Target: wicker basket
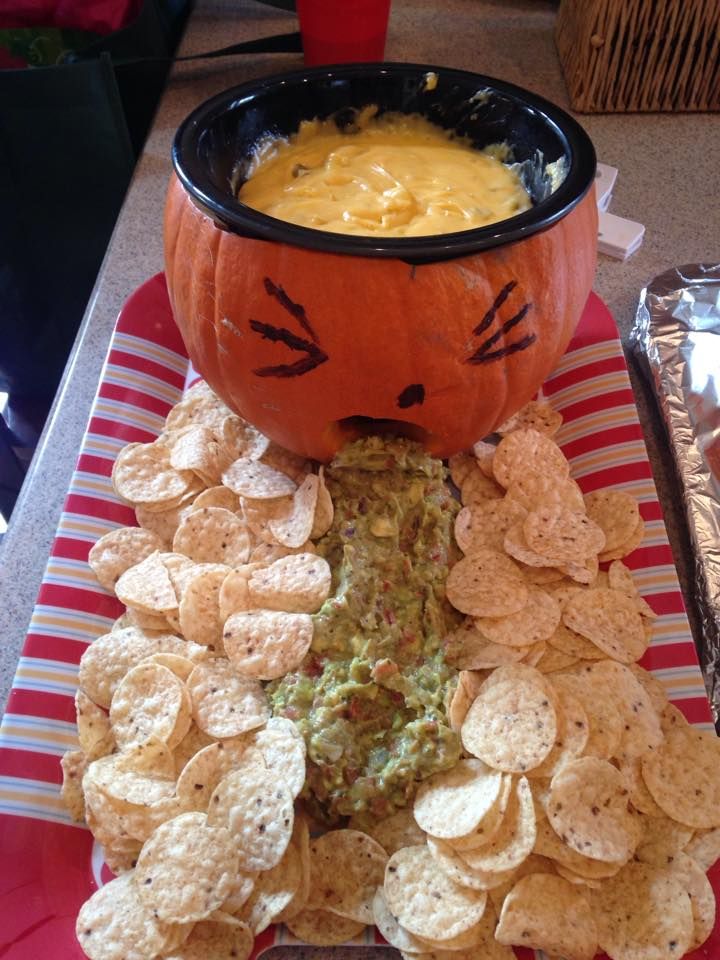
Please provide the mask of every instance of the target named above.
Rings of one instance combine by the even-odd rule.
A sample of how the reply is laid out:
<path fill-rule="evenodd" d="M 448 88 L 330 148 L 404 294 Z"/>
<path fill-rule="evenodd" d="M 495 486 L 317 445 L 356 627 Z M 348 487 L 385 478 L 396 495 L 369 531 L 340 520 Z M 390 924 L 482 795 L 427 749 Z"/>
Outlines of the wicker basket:
<path fill-rule="evenodd" d="M 716 111 L 720 110 L 720 0 L 561 0 L 557 17 L 555 38 L 573 109 L 581 112 Z"/>

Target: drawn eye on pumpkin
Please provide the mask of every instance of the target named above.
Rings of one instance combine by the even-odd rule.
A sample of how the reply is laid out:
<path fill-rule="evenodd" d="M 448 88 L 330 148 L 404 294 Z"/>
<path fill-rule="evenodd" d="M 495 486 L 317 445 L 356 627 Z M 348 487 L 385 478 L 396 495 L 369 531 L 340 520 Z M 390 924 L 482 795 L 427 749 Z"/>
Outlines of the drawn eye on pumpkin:
<path fill-rule="evenodd" d="M 492 349 L 499 340 L 522 322 L 533 304 L 526 302 L 512 317 L 502 323 L 501 327 L 493 334 L 487 337 L 470 357 L 466 358 L 464 362 L 470 364 L 477 365 L 501 359 L 528 348 L 537 340 L 536 334 L 527 334 L 519 339 L 494 350 Z M 480 336 L 491 327 L 500 308 L 505 302 L 517 285 L 517 281 L 509 281 L 497 295 L 492 305 L 483 318 L 473 331 L 473 336 Z"/>
<path fill-rule="evenodd" d="M 254 369 L 253 373 L 260 377 L 289 378 L 299 376 L 309 372 L 328 360 L 328 355 L 319 345 L 319 340 L 306 314 L 304 307 L 292 300 L 281 286 L 277 285 L 269 278 L 264 277 L 264 287 L 269 296 L 277 300 L 280 304 L 299 324 L 310 339 L 306 339 L 285 328 L 252 319 L 249 320 L 249 327 L 263 339 L 284 344 L 292 350 L 304 353 L 302 357 L 292 363 L 267 366 Z"/>

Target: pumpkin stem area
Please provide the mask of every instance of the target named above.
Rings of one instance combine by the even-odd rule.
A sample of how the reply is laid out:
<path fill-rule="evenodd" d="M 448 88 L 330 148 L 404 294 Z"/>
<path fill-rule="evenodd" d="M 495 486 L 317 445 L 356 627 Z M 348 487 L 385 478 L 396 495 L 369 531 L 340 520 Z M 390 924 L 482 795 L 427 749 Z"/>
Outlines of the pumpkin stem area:
<path fill-rule="evenodd" d="M 337 421 L 330 426 L 333 433 L 338 432 L 345 443 L 364 437 L 375 435 L 401 437 L 415 441 L 426 446 L 430 438 L 430 434 L 423 428 L 411 422 L 391 419 L 375 418 L 363 415 L 353 415 Z"/>

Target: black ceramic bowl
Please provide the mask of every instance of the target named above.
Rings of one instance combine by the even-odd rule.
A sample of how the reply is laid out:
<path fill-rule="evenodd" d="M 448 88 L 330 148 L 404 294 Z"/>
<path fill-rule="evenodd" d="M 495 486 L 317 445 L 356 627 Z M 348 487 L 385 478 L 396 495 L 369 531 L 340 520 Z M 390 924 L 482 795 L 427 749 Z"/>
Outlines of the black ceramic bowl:
<path fill-rule="evenodd" d="M 517 86 L 477 74 L 435 66 L 401 63 L 367 63 L 314 68 L 259 79 L 227 90 L 195 108 L 176 132 L 172 161 L 177 175 L 193 200 L 216 221 L 241 235 L 287 243 L 311 249 L 366 256 L 395 257 L 414 262 L 443 259 L 468 254 L 524 238 L 557 222 L 581 200 L 594 181 L 596 160 L 592 142 L 579 124 L 567 113 L 546 100 Z M 255 144 L 267 136 L 286 137 L 297 131 L 302 120 L 334 116 L 339 128 L 353 123 L 356 111 L 371 103 L 382 111 L 420 114 L 435 124 L 466 138 L 479 149 L 498 143 L 508 143 L 512 160 L 522 165 L 521 174 L 534 206 L 515 217 L 481 228 L 437 236 L 405 238 L 361 237 L 331 233 L 287 223 L 248 207 L 236 199 Z M 548 164 L 563 164 L 565 176 L 555 190 L 546 169 Z"/>

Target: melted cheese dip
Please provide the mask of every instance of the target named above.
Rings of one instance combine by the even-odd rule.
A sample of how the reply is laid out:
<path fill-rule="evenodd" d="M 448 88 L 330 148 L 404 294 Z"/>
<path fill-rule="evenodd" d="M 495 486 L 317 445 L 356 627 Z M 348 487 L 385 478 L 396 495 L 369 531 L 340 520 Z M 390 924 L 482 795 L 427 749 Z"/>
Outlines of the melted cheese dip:
<path fill-rule="evenodd" d="M 367 108 L 357 117 L 356 132 L 341 133 L 332 120 L 303 122 L 298 132 L 288 140 L 268 142 L 258 149 L 247 179 L 238 193 L 241 202 L 276 218 L 308 227 L 337 233 L 397 237 L 423 236 L 469 230 L 511 217 L 531 206 L 531 201 L 516 172 L 488 152 L 481 152 L 417 115 L 387 114 L 374 119 L 375 107 Z"/>

